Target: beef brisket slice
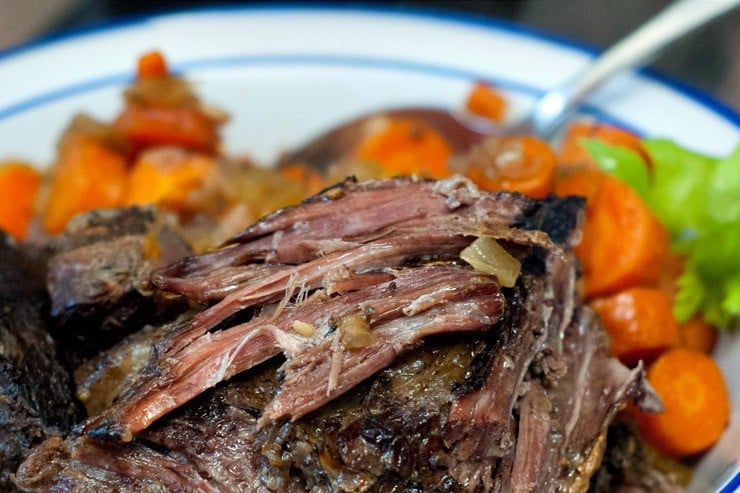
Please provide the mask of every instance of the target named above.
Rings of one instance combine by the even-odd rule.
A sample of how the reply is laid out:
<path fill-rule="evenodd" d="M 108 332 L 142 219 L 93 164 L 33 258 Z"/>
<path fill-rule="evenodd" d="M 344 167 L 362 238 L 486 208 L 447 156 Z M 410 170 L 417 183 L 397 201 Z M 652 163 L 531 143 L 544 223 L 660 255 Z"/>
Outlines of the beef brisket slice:
<path fill-rule="evenodd" d="M 43 285 L 43 273 L 24 256 L 6 235 L 0 234 L 0 491 L 10 488 L 10 476 L 32 448 L 50 436 L 67 433 L 80 414 L 73 399 L 68 375 L 56 359 L 55 345 L 47 333 L 42 314 L 49 308 Z"/>

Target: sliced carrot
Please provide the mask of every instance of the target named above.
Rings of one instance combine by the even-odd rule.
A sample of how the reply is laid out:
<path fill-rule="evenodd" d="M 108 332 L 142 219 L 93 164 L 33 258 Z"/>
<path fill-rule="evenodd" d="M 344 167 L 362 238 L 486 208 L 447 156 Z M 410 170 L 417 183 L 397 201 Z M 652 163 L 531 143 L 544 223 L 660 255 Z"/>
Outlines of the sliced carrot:
<path fill-rule="evenodd" d="M 652 288 L 632 288 L 610 297 L 594 300 L 592 305 L 599 315 L 605 328 L 611 339 L 611 353 L 630 367 L 640 360 L 649 362 L 666 350 L 679 344 L 678 325 L 672 313 L 671 301 L 662 291 Z"/>
<path fill-rule="evenodd" d="M 140 56 L 137 63 L 137 74 L 138 78 L 164 78 L 169 75 L 169 71 L 167 63 L 163 55 L 158 51 L 151 51 Z"/>
<path fill-rule="evenodd" d="M 489 84 L 484 82 L 477 82 L 469 94 L 465 104 L 467 109 L 473 113 L 491 120 L 495 122 L 501 122 L 504 120 L 507 106 L 506 100 L 502 94 Z"/>
<path fill-rule="evenodd" d="M 452 152 L 450 145 L 440 133 L 423 123 L 407 119 L 394 119 L 389 121 L 377 132 L 373 133 L 361 143 L 356 153 L 356 159 L 379 163 L 392 174 L 399 175 L 415 174 L 421 176 L 436 178 L 442 178 L 447 175 L 446 164 Z"/>
<path fill-rule="evenodd" d="M 592 200 L 586 211 L 586 222 L 582 230 L 582 241 L 574 250 L 582 265 L 586 297 L 609 295 L 631 287 L 654 284 L 660 274 L 661 262 L 669 253 L 669 237 L 665 228 L 630 187 L 617 179 L 594 170 L 573 174 L 556 186 L 556 194 L 578 194 L 579 187 L 583 190 L 582 194 Z"/>
<path fill-rule="evenodd" d="M 19 240 L 25 239 L 30 222 L 34 215 L 34 206 L 40 183 L 40 175 L 37 170 L 27 163 L 9 161 L 0 164 L 0 197 L 4 198 L 0 202 L 0 229 L 4 230 Z"/>
<path fill-rule="evenodd" d="M 504 138 L 488 138 L 472 156 L 465 174 L 480 187 L 489 190 L 505 190 L 519 192 L 537 198 L 543 198 L 553 191 L 555 167 L 555 154 L 547 143 L 537 138 L 529 136 L 517 136 Z"/>
<path fill-rule="evenodd" d="M 97 208 L 116 207 L 122 204 L 127 177 L 126 162 L 123 157 L 97 140 L 83 135 L 68 136 L 61 149 L 44 214 L 43 227 L 52 234 L 61 232 L 69 219 L 75 214 Z"/>
<path fill-rule="evenodd" d="M 680 344 L 681 346 L 694 351 L 709 354 L 713 351 L 718 335 L 717 329 L 709 324 L 700 316 L 695 316 L 688 320 L 679 324 L 678 329 Z"/>
<path fill-rule="evenodd" d="M 638 425 L 644 437 L 664 453 L 677 457 L 685 457 L 705 450 L 718 440 L 728 423 L 730 411 L 730 401 L 725 381 L 719 368 L 713 359 L 703 354 L 682 348 L 675 348 L 665 353 L 654 362 L 647 372 L 647 379 L 663 401 L 664 412 L 656 414 L 639 413 L 638 418 Z"/>
<path fill-rule="evenodd" d="M 595 163 L 581 143 L 581 139 L 588 138 L 601 140 L 609 144 L 621 146 L 635 151 L 639 154 L 649 163 L 649 158 L 645 150 L 641 145 L 639 136 L 618 127 L 602 123 L 592 122 L 575 122 L 569 126 L 562 141 L 558 157 L 558 162 L 565 165 L 585 165 L 596 167 Z"/>
<path fill-rule="evenodd" d="M 175 145 L 191 150 L 211 154 L 216 152 L 218 144 L 218 129 L 219 123 L 202 112 L 193 108 L 163 107 L 147 106 L 136 104 L 130 104 L 118 117 L 114 123 L 114 127 L 137 149 L 148 147 L 166 145 Z"/>
<path fill-rule="evenodd" d="M 599 193 L 603 180 L 606 175 L 604 172 L 594 168 L 583 168 L 578 171 L 571 174 L 561 180 L 557 181 L 554 189 L 555 195 L 562 196 L 576 195 L 586 198 L 586 203 L 587 211 L 593 208 Z"/>
<path fill-rule="evenodd" d="M 161 148 L 143 152 L 134 164 L 131 170 L 124 204 L 129 205 L 160 204 L 179 211 L 184 211 L 190 208 L 188 201 L 189 197 L 195 190 L 199 189 L 215 170 L 215 162 L 209 157 L 202 155 L 188 153 L 176 148 Z"/>
<path fill-rule="evenodd" d="M 319 173 L 305 165 L 301 164 L 294 164 L 283 167 L 279 170 L 282 175 L 287 178 L 301 184 L 305 191 L 305 195 L 312 195 L 317 193 L 327 186 L 326 182 Z"/>

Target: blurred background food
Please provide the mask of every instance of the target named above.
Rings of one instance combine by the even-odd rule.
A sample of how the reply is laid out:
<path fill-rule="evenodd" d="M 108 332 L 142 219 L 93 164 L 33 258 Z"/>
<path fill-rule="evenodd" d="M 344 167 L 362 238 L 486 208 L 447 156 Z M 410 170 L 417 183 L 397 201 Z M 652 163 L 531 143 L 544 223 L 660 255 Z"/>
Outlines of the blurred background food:
<path fill-rule="evenodd" d="M 670 0 L 591 0 L 587 3 L 570 0 L 434 0 L 427 1 L 397 0 L 376 2 L 331 2 L 331 5 L 364 6 L 417 9 L 428 9 L 441 12 L 455 12 L 478 15 L 484 18 L 509 20 L 579 41 L 595 47 L 609 46 L 670 3 Z M 282 2 L 231 0 L 210 1 L 202 0 L 0 0 L 0 50 L 40 36 L 58 34 L 70 29 L 79 29 L 104 23 L 116 18 L 188 8 L 202 8 L 217 5 L 221 6 L 277 4 Z M 740 111 L 740 39 L 740 10 L 736 10 L 723 18 L 704 27 L 674 44 L 666 54 L 658 58 L 653 65 L 659 71 L 705 92 L 736 111 Z"/>

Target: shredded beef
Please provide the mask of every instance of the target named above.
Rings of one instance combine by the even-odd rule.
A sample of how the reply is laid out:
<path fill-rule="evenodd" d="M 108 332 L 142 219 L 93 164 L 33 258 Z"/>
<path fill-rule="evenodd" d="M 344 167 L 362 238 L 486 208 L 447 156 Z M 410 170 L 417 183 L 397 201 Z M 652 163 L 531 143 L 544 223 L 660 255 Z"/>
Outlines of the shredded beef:
<path fill-rule="evenodd" d="M 580 303 L 576 291 L 576 262 L 571 252 L 584 203 L 576 198 L 533 200 L 514 193 L 481 193 L 466 179 L 457 177 L 436 182 L 401 178 L 358 183 L 348 180 L 296 206 L 269 215 L 210 253 L 183 259 L 154 273 L 151 280 L 158 288 L 209 306 L 174 323 L 130 336 L 77 371 L 78 392 L 97 393 L 94 415 L 79 426 L 77 435 L 47 441 L 18 469 L 17 484 L 28 489 L 232 491 L 472 492 L 515 491 L 586 491 L 605 451 L 607 430 L 616 413 L 631 399 L 645 409 L 660 409 L 660 402 L 646 383 L 640 366 L 631 371 L 609 355 L 607 338 L 596 316 Z M 515 286 L 503 289 L 494 274 L 475 270 L 460 259 L 460 252 L 479 236 L 493 238 L 522 265 Z"/>

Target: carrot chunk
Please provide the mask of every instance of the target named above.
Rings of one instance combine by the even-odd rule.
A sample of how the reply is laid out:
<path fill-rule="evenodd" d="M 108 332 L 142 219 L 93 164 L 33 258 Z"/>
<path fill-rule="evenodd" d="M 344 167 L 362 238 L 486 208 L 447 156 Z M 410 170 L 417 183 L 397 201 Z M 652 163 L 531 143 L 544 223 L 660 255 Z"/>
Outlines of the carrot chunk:
<path fill-rule="evenodd" d="M 669 253 L 669 237 L 665 228 L 632 189 L 618 179 L 595 171 L 575 173 L 555 186 L 557 195 L 582 194 L 591 200 L 586 211 L 586 222 L 582 230 L 582 241 L 574 251 L 582 263 L 586 297 L 606 296 L 631 287 L 655 283 L 660 274 L 660 263 Z"/>
<path fill-rule="evenodd" d="M 161 204 L 169 207 L 175 210 L 182 211 L 189 209 L 188 200 L 191 194 L 201 187 L 215 169 L 215 164 L 213 160 L 206 156 L 188 153 L 176 148 L 163 148 L 146 151 L 141 154 L 131 169 L 126 197 L 124 203 L 128 205 Z"/>
<path fill-rule="evenodd" d="M 681 348 L 675 348 L 665 353 L 654 362 L 647 372 L 647 379 L 663 401 L 664 411 L 658 414 L 637 413 L 638 425 L 644 437 L 664 453 L 677 457 L 685 457 L 705 450 L 717 441 L 723 432 L 729 420 L 730 404 L 727 388 L 720 370 L 714 360 L 706 355 Z"/>
<path fill-rule="evenodd" d="M 451 147 L 441 134 L 427 125 L 417 121 L 406 119 L 394 119 L 388 121 L 379 131 L 373 133 L 361 143 L 356 153 L 356 158 L 363 161 L 376 162 L 388 170 L 390 174 L 397 175 L 415 174 L 421 176 L 436 178 L 442 178 L 447 176 L 446 164 L 452 152 Z"/>
<path fill-rule="evenodd" d="M 124 195 L 127 177 L 126 162 L 123 157 L 97 140 L 83 135 L 74 135 L 67 138 L 62 146 L 45 209 L 43 227 L 52 234 L 61 232 L 69 219 L 76 214 L 94 209 L 121 206 Z"/>
<path fill-rule="evenodd" d="M 610 297 L 595 300 L 592 304 L 599 315 L 610 338 L 612 354 L 631 367 L 641 360 L 650 361 L 666 350 L 679 344 L 678 325 L 672 313 L 671 302 L 662 291 L 651 288 L 633 288 Z"/>
<path fill-rule="evenodd" d="M 146 106 L 138 104 L 129 104 L 114 122 L 114 127 L 137 149 L 148 147 L 164 145 L 173 145 L 196 151 L 212 154 L 216 151 L 218 144 L 218 123 L 197 109 L 184 107 L 168 107 Z"/>
<path fill-rule="evenodd" d="M 709 354 L 713 351 L 718 335 L 717 329 L 705 321 L 703 317 L 698 315 L 686 321 L 679 324 L 678 329 L 680 345 L 693 351 Z"/>
<path fill-rule="evenodd" d="M 0 163 L 0 197 L 4 197 L 0 202 L 0 229 L 4 230 L 19 240 L 25 239 L 30 222 L 34 215 L 34 206 L 40 183 L 40 175 L 33 167 L 25 163 L 10 162 Z"/>
<path fill-rule="evenodd" d="M 137 74 L 138 78 L 164 78 L 169 75 L 169 71 L 167 63 L 163 55 L 158 51 L 151 51 L 140 56 L 137 62 Z"/>
<path fill-rule="evenodd" d="M 312 195 L 317 193 L 328 185 L 319 173 L 305 165 L 301 164 L 293 164 L 288 166 L 283 167 L 278 171 L 285 177 L 300 184 L 303 188 L 306 195 Z"/>
<path fill-rule="evenodd" d="M 586 198 L 586 210 L 588 211 L 593 208 L 598 196 L 604 178 L 606 174 L 599 170 L 594 168 L 583 168 L 556 182 L 555 189 L 555 194 L 561 196 L 577 195 Z"/>
<path fill-rule="evenodd" d="M 507 107 L 506 101 L 502 94 L 489 84 L 484 82 L 478 82 L 473 87 L 467 98 L 465 105 L 468 110 L 475 114 L 489 119 L 495 122 L 501 122 L 504 120 Z"/>
<path fill-rule="evenodd" d="M 504 138 L 488 138 L 472 155 L 465 174 L 480 187 L 489 190 L 503 190 L 514 191 L 537 198 L 545 198 L 553 189 L 556 162 L 554 153 L 547 143 L 537 138 L 529 136 L 516 136 Z"/>
<path fill-rule="evenodd" d="M 601 140 L 608 144 L 621 146 L 635 151 L 644 158 L 647 163 L 650 159 L 641 144 L 639 136 L 616 126 L 595 122 L 575 122 L 569 126 L 562 141 L 558 157 L 558 162 L 565 165 L 586 165 L 592 167 L 597 166 L 586 150 L 581 144 L 581 139 L 588 138 Z"/>

